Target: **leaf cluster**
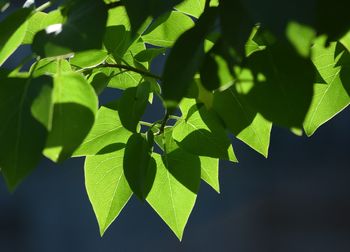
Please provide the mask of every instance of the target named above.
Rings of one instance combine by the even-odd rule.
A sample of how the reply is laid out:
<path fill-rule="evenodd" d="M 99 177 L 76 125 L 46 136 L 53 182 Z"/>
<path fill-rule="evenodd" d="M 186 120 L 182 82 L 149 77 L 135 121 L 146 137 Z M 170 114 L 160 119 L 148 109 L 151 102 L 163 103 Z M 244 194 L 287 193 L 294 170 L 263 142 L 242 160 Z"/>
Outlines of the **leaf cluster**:
<path fill-rule="evenodd" d="M 9 189 L 14 190 L 37 166 L 43 156 L 57 163 L 72 157 L 85 157 L 85 180 L 87 192 L 98 221 L 102 236 L 133 195 L 150 205 L 180 239 L 195 203 L 202 179 L 219 193 L 219 159 L 238 163 L 231 140 L 232 136 L 240 140 L 267 158 L 272 126 L 285 127 L 294 134 L 311 136 L 322 125 L 350 104 L 350 22 L 346 0 L 314 0 L 304 9 L 304 1 L 176 0 L 123 0 L 119 1 L 85 0 L 67 0 L 62 2 L 51 1 L 37 7 L 27 2 L 23 8 L 5 12 L 6 16 L 0 23 L 0 66 L 4 66 L 13 53 L 23 45 L 30 45 L 33 53 L 13 69 L 0 68 L 0 169 Z M 153 108 L 157 100 L 161 100 L 165 115 L 155 121 L 144 121 L 146 108 Z M 119 98 L 103 105 L 98 97 L 107 90 L 121 94 Z M 163 72 L 159 75 L 151 71 L 152 64 L 161 57 L 166 59 Z M 9 2 L 0 1 L 0 10 L 4 12 Z M 279 13 L 270 13 L 273 5 L 283 10 Z M 27 72 L 23 68 L 29 61 L 32 65 Z"/>

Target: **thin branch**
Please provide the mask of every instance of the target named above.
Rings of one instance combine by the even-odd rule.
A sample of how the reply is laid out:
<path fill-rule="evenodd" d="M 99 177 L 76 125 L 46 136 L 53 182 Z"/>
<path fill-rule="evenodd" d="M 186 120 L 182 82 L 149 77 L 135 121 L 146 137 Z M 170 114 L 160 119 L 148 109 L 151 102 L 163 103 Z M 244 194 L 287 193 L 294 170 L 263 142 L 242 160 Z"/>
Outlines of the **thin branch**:
<path fill-rule="evenodd" d="M 35 12 L 39 12 L 43 11 L 48 8 L 53 4 L 51 3 L 53 2 L 49 1 L 45 3 L 35 9 Z"/>
<path fill-rule="evenodd" d="M 106 67 L 114 68 L 123 69 L 127 71 L 130 71 L 138 73 L 145 76 L 149 77 L 159 80 L 163 79 L 161 77 L 161 76 L 156 75 L 150 72 L 137 68 L 128 65 L 120 64 L 116 63 L 116 64 L 107 63 L 103 63 L 103 64 L 97 66 L 94 68 L 108 68 Z"/>
<path fill-rule="evenodd" d="M 160 125 L 159 131 L 157 135 L 162 135 L 160 134 L 164 133 L 164 130 L 166 126 L 168 120 L 170 116 L 171 115 L 167 112 L 162 121 L 161 126 Z"/>
<path fill-rule="evenodd" d="M 150 123 L 143 121 L 138 122 L 140 123 L 140 125 L 146 126 L 151 128 L 152 127 L 155 125 L 152 123 Z"/>

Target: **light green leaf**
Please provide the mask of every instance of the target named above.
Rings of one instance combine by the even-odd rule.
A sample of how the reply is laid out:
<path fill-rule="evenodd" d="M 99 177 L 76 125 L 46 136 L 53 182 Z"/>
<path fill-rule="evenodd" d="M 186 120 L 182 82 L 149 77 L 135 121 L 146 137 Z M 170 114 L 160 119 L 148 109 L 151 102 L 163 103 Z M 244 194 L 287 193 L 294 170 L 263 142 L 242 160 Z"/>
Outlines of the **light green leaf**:
<path fill-rule="evenodd" d="M 146 200 L 172 230 L 181 241 L 185 226 L 195 203 L 200 181 L 200 162 L 198 158 L 181 150 L 171 138 L 167 137 L 165 151 L 163 156 L 156 154 L 153 155 L 157 165 L 156 172 L 152 188 L 147 196 Z"/>
<path fill-rule="evenodd" d="M 84 141 L 75 152 L 73 156 L 86 156 L 95 155 L 108 151 L 108 146 L 111 146 L 115 143 L 126 143 L 128 139 L 132 133 L 123 127 L 118 114 L 117 105 L 111 104 L 110 105 L 102 106 L 97 113 L 95 121 L 93 127 Z"/>
<path fill-rule="evenodd" d="M 101 50 L 91 50 L 87 51 L 81 52 L 74 54 L 74 55 L 70 60 L 71 65 L 82 69 L 95 67 L 99 65 L 105 61 L 108 55 L 109 54 L 105 51 Z"/>
<path fill-rule="evenodd" d="M 99 70 L 111 78 L 109 82 L 108 87 L 122 89 L 126 89 L 132 87 L 136 87 L 140 83 L 141 83 L 144 77 L 140 74 L 135 72 L 117 68 L 111 67 L 106 67 Z M 147 71 L 148 67 L 148 62 L 139 63 L 134 60 L 134 56 L 140 52 L 146 50 L 145 44 L 140 40 L 134 43 L 128 48 L 126 53 L 118 55 L 113 53 L 114 60 L 109 60 L 108 62 L 113 64 L 116 63 L 127 65 L 145 70 Z"/>
<path fill-rule="evenodd" d="M 173 11 L 171 13 L 164 15 L 160 17 L 153 23 L 149 27 L 142 36 L 144 42 L 155 46 L 164 47 L 172 47 L 172 46 L 180 35 L 192 27 L 193 27 L 194 23 L 191 18 L 179 12 Z"/>
<path fill-rule="evenodd" d="M 125 6 L 128 14 L 132 29 L 134 35 L 150 17 L 156 18 L 165 13 L 172 10 L 174 6 L 183 1 L 184 0 L 174 0 L 170 1 L 156 0 L 145 0 L 141 1 L 135 0 L 122 1 Z"/>
<path fill-rule="evenodd" d="M 317 69 L 320 76 L 319 80 L 314 86 L 314 93 L 311 105 L 307 114 L 307 116 L 304 122 L 304 129 L 307 135 L 310 136 L 323 124 L 332 118 L 350 104 L 350 77 L 349 73 L 350 65 L 350 56 L 348 51 L 339 43 L 331 43 L 328 48 L 325 46 L 326 38 L 324 37 L 317 40 L 312 48 L 313 62 Z"/>
<path fill-rule="evenodd" d="M 222 92 L 217 92 L 214 96 L 213 109 L 218 112 L 228 128 L 236 137 L 244 142 L 258 152 L 267 157 L 270 140 L 270 134 L 272 126 L 272 123 L 263 118 L 261 114 L 260 114 L 252 107 L 247 102 L 235 89 L 235 87 L 232 87 Z"/>
<path fill-rule="evenodd" d="M 43 75 L 54 75 L 57 73 L 58 65 L 58 61 L 55 59 L 49 58 L 45 58 L 40 60 L 35 64 L 31 67 L 31 71 L 33 71 L 33 76 L 35 77 Z M 59 64 L 60 64 L 60 71 L 63 72 L 69 72 L 71 71 L 71 67 L 68 61 L 66 60 L 61 60 Z"/>
<path fill-rule="evenodd" d="M 194 17 L 197 18 L 203 13 L 205 6 L 205 4 L 206 0 L 185 0 L 180 4 L 175 7 L 175 9 L 186 14 Z"/>
<path fill-rule="evenodd" d="M 26 8 L 22 8 L 13 13 L 3 20 L 0 24 L 0 66 L 5 62 L 7 58 L 11 56 L 11 55 L 21 44 L 24 38 L 26 32 L 27 26 L 27 19 L 31 13 L 31 9 Z"/>
<path fill-rule="evenodd" d="M 44 29 L 50 25 L 57 24 L 61 24 L 63 21 L 63 17 L 60 11 L 56 10 L 49 13 L 40 12 L 36 12 L 35 14 L 31 16 L 28 22 L 26 33 L 23 41 L 22 44 L 31 44 L 36 33 Z"/>
<path fill-rule="evenodd" d="M 9 189 L 14 190 L 17 185 L 37 166 L 42 156 L 41 153 L 45 145 L 47 132 L 50 127 L 49 119 L 51 118 L 52 108 L 51 103 L 52 79 L 47 76 L 33 79 L 15 78 L 5 78 L 0 80 L 0 112 L 1 116 L 0 131 L 0 168 Z"/>
<path fill-rule="evenodd" d="M 117 7 L 119 8 L 113 8 L 108 10 L 108 16 L 107 23 L 107 27 L 116 26 L 124 26 L 124 28 L 128 31 L 132 30 L 131 29 L 130 21 L 129 20 L 125 7 L 121 6 Z"/>
<path fill-rule="evenodd" d="M 248 57 L 255 52 L 260 51 L 265 49 L 266 47 L 263 42 L 259 40 L 259 33 L 260 25 L 255 25 L 253 28 L 248 40 L 245 45 L 245 53 L 247 57 Z"/>
<path fill-rule="evenodd" d="M 220 193 L 219 174 L 219 159 L 207 157 L 202 157 L 202 156 L 198 158 L 200 158 L 201 166 L 201 178 L 215 190 L 216 192 Z"/>
<path fill-rule="evenodd" d="M 46 147 L 44 151 L 45 156 L 56 162 L 64 160 L 70 157 L 83 141 L 89 132 L 94 122 L 95 114 L 97 110 L 97 98 L 94 90 L 81 74 L 71 72 L 59 72 L 54 78 L 54 112 L 52 122 L 52 129 L 49 134 Z"/>
<path fill-rule="evenodd" d="M 182 118 L 174 128 L 173 133 L 174 139 L 179 142 L 179 146 L 185 150 L 196 155 L 205 156 L 229 160 L 235 162 L 237 162 L 231 143 L 226 131 L 219 121 L 220 120 L 213 111 L 207 110 L 203 104 L 199 105 L 192 99 L 183 99 L 180 105 L 180 108 L 183 114 Z"/>
<path fill-rule="evenodd" d="M 126 179 L 124 173 L 123 166 L 124 148 L 116 147 L 113 151 L 108 153 L 94 156 L 88 156 L 85 161 L 85 184 L 88 195 L 96 216 L 99 226 L 101 235 L 103 235 L 107 229 L 119 214 L 129 200 L 132 194 L 132 192 Z"/>
<path fill-rule="evenodd" d="M 151 48 L 147 49 L 138 53 L 139 54 L 135 55 L 135 60 L 137 60 L 139 62 L 150 62 L 155 58 L 161 55 L 164 56 L 166 51 L 166 48 Z"/>
<path fill-rule="evenodd" d="M 340 40 L 340 41 L 344 47 L 348 50 L 349 53 L 350 51 L 350 32 L 349 32 L 343 36 Z"/>
<path fill-rule="evenodd" d="M 294 46 L 298 53 L 304 57 L 309 57 L 310 55 L 310 51 L 312 43 L 316 35 L 316 32 L 310 27 L 294 22 L 289 22 L 286 29 L 286 35 L 289 40 L 293 46 Z"/>

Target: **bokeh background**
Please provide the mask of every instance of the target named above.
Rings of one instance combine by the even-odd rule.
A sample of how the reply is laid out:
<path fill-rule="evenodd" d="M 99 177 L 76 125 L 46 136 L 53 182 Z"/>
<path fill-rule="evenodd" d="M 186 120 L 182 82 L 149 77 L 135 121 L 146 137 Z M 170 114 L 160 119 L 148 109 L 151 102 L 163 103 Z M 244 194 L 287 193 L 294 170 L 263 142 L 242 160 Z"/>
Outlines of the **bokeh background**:
<path fill-rule="evenodd" d="M 148 205 L 140 202 L 135 197 L 131 200 L 102 239 L 99 235 L 98 226 L 84 188 L 83 159 L 73 159 L 58 165 L 44 159 L 36 170 L 12 195 L 6 190 L 4 182 L 0 178 L 0 252 L 43 252 L 82 251 L 86 252 L 103 251 L 185 251 L 290 252 L 350 252 L 350 129 L 350 110 L 346 109 L 323 127 L 311 138 L 295 136 L 286 130 L 275 127 L 272 133 L 270 157 L 265 159 L 235 139 L 233 144 L 240 163 L 234 164 L 223 162 L 220 169 L 221 193 L 217 194 L 203 182 L 198 198 L 181 243 Z M 21 56 L 30 53 L 30 47 L 22 47 L 5 65 L 10 68 L 16 64 Z M 145 117 L 149 119 L 158 119 L 162 113 L 160 109 L 148 111 Z M 102 96 L 103 103 L 120 95 L 114 91 L 109 91 Z M 163 60 L 160 58 L 153 70 L 160 73 Z M 24 1 L 12 1 L 12 5 L 20 4 Z"/>

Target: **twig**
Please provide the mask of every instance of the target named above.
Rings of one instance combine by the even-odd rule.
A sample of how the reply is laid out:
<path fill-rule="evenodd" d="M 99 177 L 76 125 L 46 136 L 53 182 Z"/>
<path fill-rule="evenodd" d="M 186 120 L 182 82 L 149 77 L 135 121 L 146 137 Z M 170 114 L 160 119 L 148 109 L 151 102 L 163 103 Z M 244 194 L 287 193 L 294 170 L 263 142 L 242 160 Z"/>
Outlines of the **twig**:
<path fill-rule="evenodd" d="M 162 121 L 161 126 L 160 125 L 159 131 L 157 135 L 162 135 L 160 134 L 164 133 L 164 130 L 166 126 L 168 120 L 170 116 L 171 115 L 167 112 Z"/>
<path fill-rule="evenodd" d="M 49 1 L 45 3 L 35 9 L 35 12 L 40 12 L 48 8 L 53 4 L 51 3 L 53 2 Z"/>

